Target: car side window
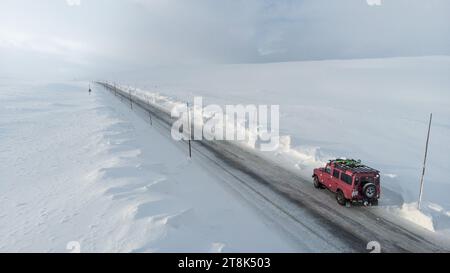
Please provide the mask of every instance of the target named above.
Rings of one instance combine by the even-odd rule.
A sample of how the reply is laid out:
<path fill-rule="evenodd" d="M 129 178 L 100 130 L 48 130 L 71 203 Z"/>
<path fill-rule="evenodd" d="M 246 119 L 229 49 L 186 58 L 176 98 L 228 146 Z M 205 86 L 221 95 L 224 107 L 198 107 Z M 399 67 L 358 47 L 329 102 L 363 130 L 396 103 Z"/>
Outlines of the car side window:
<path fill-rule="evenodd" d="M 345 182 L 347 184 L 351 185 L 352 183 L 352 176 L 348 175 L 344 173 L 342 173 L 341 176 L 341 180 Z"/>
<path fill-rule="evenodd" d="M 326 166 L 325 171 L 326 173 L 331 174 L 331 170 L 330 166 Z"/>
<path fill-rule="evenodd" d="M 339 179 L 339 176 L 340 172 L 339 171 L 335 169 L 333 172 L 333 175 L 334 177 Z"/>

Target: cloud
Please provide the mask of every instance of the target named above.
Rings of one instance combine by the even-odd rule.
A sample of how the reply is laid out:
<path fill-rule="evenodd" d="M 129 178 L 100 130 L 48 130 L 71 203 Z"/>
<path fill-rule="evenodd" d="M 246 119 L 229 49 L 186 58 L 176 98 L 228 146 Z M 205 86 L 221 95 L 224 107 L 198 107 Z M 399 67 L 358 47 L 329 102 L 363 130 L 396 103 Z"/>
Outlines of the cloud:
<path fill-rule="evenodd" d="M 62 37 L 42 37 L 31 33 L 15 31 L 10 31 L 0 28 L 0 47 L 3 47 L 4 49 L 33 52 L 36 54 L 47 55 L 53 55 L 68 61 L 75 63 L 86 63 L 83 56 L 87 54 L 95 54 L 94 49 L 84 42 Z"/>

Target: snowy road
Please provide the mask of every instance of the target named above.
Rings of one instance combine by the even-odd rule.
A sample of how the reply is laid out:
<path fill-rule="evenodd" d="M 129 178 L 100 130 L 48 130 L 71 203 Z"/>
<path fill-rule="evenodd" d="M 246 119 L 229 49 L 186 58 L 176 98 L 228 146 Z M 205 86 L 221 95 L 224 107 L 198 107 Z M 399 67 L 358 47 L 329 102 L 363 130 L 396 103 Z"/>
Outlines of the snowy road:
<path fill-rule="evenodd" d="M 197 153 L 213 162 L 226 172 L 233 175 L 241 183 L 240 188 L 247 188 L 247 195 L 252 194 L 265 201 L 266 206 L 276 210 L 292 223 L 286 228 L 299 243 L 311 242 L 315 246 L 322 244 L 325 251 L 366 251 L 366 245 L 371 241 L 380 242 L 381 250 L 385 252 L 429 252 L 450 251 L 450 245 L 447 239 L 415 226 L 386 212 L 380 208 L 360 208 L 356 207 L 348 208 L 337 206 L 332 194 L 326 191 L 320 192 L 312 187 L 311 182 L 307 181 L 294 172 L 273 164 L 267 159 L 244 150 L 237 146 L 227 142 L 194 142 L 194 147 Z M 137 97 L 133 97 L 136 103 L 159 118 L 167 129 L 172 123 L 171 118 L 163 111 L 149 105 Z M 122 99 L 126 102 L 130 98 L 128 93 L 122 92 Z M 145 116 L 146 111 L 136 110 Z M 115 90 L 117 95 L 121 94 L 122 90 Z M 282 227 L 285 223 L 279 223 Z"/>

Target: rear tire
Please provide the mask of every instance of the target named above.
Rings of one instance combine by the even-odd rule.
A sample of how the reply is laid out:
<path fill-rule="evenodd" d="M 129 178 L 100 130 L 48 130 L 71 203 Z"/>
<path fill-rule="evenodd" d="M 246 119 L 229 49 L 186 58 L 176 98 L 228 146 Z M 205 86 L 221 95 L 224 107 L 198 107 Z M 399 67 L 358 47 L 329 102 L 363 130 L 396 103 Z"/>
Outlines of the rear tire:
<path fill-rule="evenodd" d="M 377 192 L 375 184 L 371 183 L 366 183 L 363 187 L 362 192 L 363 190 L 363 194 L 367 200 L 371 200 L 375 199 Z"/>
<path fill-rule="evenodd" d="M 319 180 L 317 176 L 315 176 L 314 179 L 314 187 L 318 189 L 323 189 L 323 187 Z"/>
<path fill-rule="evenodd" d="M 339 189 L 336 193 L 336 199 L 338 204 L 342 206 L 345 206 L 347 202 L 346 197 L 345 199 L 344 193 L 340 190 Z"/>

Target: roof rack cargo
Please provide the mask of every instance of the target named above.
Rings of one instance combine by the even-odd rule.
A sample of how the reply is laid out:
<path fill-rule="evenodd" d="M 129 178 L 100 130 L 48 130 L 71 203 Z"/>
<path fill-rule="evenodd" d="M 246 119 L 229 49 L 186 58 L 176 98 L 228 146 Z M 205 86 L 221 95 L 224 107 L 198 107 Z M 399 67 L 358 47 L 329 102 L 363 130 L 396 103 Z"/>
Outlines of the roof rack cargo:
<path fill-rule="evenodd" d="M 345 170 L 349 170 L 353 172 L 380 172 L 377 170 L 372 168 L 365 165 L 361 163 L 361 160 L 347 159 L 337 159 L 333 160 L 330 160 L 330 163 L 334 163 L 334 164 L 338 165 L 338 167 L 343 169 Z"/>

